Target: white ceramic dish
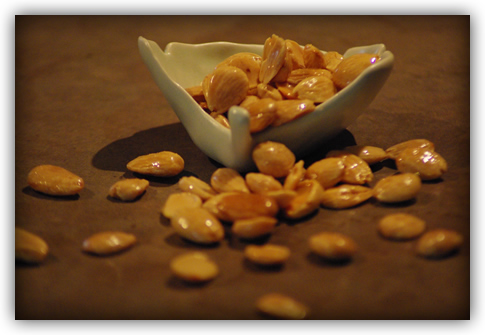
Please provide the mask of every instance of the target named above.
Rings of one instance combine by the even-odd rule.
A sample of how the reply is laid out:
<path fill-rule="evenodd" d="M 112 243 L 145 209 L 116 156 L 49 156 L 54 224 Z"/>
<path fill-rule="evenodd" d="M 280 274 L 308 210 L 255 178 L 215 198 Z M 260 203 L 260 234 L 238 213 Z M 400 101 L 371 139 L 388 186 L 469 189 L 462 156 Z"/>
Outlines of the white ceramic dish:
<path fill-rule="evenodd" d="M 269 128 L 259 133 L 251 134 L 249 130 L 249 115 L 245 109 L 237 106 L 231 107 L 228 114 L 231 129 L 226 128 L 217 122 L 201 108 L 198 104 L 183 88 L 199 85 L 204 77 L 211 72 L 216 65 L 229 56 L 238 52 L 251 52 L 262 55 L 263 45 L 254 45 L 219 42 L 200 44 L 169 43 L 164 51 L 154 42 L 139 36 L 138 43 L 140 53 L 153 78 L 185 128 L 193 142 L 208 156 L 225 166 L 244 172 L 254 169 L 254 164 L 251 158 L 252 148 L 258 143 L 269 140 L 283 143 L 295 153 L 297 157 L 303 157 L 350 125 L 374 99 L 389 76 L 393 66 L 394 55 L 381 44 L 351 48 L 344 53 L 344 57 L 359 53 L 375 53 L 381 55 L 381 60 L 368 68 L 348 86 L 339 92 L 333 97 L 317 107 L 315 111 L 289 123 L 276 127 Z"/>

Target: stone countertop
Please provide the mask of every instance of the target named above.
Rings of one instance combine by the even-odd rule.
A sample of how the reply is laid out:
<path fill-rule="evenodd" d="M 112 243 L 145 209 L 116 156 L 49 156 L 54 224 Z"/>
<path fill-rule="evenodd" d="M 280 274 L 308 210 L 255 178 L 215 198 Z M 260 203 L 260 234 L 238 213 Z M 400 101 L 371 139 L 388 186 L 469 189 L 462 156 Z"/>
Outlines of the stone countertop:
<path fill-rule="evenodd" d="M 264 293 L 275 291 L 289 295 L 311 307 L 310 319 L 470 319 L 470 20 L 467 16 L 160 16 L 16 16 L 15 24 L 15 224 L 41 236 L 50 245 L 50 254 L 40 266 L 15 265 L 15 319 L 263 319 L 254 307 L 255 300 Z M 441 180 L 425 183 L 414 202 L 388 207 L 372 201 L 344 211 L 321 208 L 313 216 L 294 222 L 283 219 L 267 241 L 288 246 L 293 252 L 286 265 L 278 269 L 261 269 L 245 262 L 242 251 L 247 243 L 230 236 L 216 246 L 201 247 L 183 240 L 177 236 L 159 210 L 169 194 L 176 192 L 179 177 L 193 175 L 207 181 L 219 165 L 205 156 L 192 142 L 148 72 L 138 52 L 137 37 L 142 36 L 155 41 L 162 47 L 173 41 L 192 43 L 219 41 L 262 44 L 273 33 L 301 44 L 313 44 L 322 50 L 343 52 L 353 46 L 382 43 L 396 55 L 392 74 L 376 99 L 348 129 L 310 156 L 302 158 L 307 163 L 323 158 L 328 150 L 356 143 L 386 148 L 407 139 L 424 138 L 431 140 L 440 154 L 446 158 L 449 168 Z M 382 216 L 398 211 L 414 214 L 425 220 L 429 229 L 441 227 L 457 230 L 465 236 L 464 244 L 458 253 L 440 260 L 418 258 L 414 252 L 415 241 L 395 242 L 385 240 L 378 235 L 375 225 Z M 171 178 L 149 178 L 150 187 L 138 201 L 127 203 L 111 200 L 107 193 L 110 186 L 119 179 L 134 176 L 126 168 L 126 163 L 139 155 L 163 150 L 178 152 L 185 160 L 185 169 L 180 176 Z M 60 165 L 84 178 L 86 185 L 77 197 L 58 198 L 42 195 L 29 188 L 26 181 L 28 171 L 40 164 Z M 206 285 L 187 285 L 172 277 L 167 266 L 173 257 L 186 251 L 203 249 L 220 266 L 221 274 Z M 338 231 L 350 235 L 359 244 L 359 252 L 350 263 L 335 265 L 317 259 L 308 252 L 308 236 L 324 230 Z M 81 252 L 82 241 L 91 234 L 105 230 L 122 230 L 137 235 L 138 243 L 128 251 L 109 257 L 92 256 Z M 375 181 L 396 172 L 395 167 L 387 162 L 374 167 Z"/>

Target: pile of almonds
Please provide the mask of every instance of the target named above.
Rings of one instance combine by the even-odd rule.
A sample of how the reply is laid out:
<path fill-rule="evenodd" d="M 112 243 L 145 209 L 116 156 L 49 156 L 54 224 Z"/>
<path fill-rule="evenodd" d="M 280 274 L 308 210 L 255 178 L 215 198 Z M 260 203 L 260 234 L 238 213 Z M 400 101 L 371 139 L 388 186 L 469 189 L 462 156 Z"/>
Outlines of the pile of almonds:
<path fill-rule="evenodd" d="M 179 192 L 170 195 L 160 209 L 161 214 L 169 220 L 174 231 L 183 239 L 202 245 L 217 243 L 225 239 L 224 225 L 230 225 L 232 234 L 243 240 L 250 241 L 270 234 L 276 229 L 280 218 L 303 219 L 321 207 L 343 209 L 357 206 L 373 198 L 378 202 L 389 203 L 405 202 L 415 198 L 421 188 L 421 181 L 440 178 L 447 170 L 447 164 L 444 158 L 436 152 L 433 143 L 424 139 L 416 139 L 397 144 L 385 150 L 371 146 L 353 146 L 328 152 L 326 157 L 306 167 L 303 160 L 297 161 L 295 155 L 283 144 L 269 141 L 258 144 L 251 154 L 258 171 L 242 175 L 235 170 L 225 167 L 216 169 L 208 182 L 192 176 L 180 178 L 178 182 Z M 384 217 L 378 222 L 377 229 L 382 238 L 397 240 L 418 239 L 416 246 L 417 255 L 429 258 L 442 257 L 450 254 L 461 246 L 464 238 L 456 231 L 437 229 L 426 232 L 426 222 L 412 215 L 398 212 Z M 28 176 L 28 184 L 36 191 L 55 196 L 67 196 L 79 193 L 85 185 L 81 178 L 62 168 L 49 165 L 34 167 Z M 171 261 L 170 269 L 174 276 L 186 282 L 204 282 L 214 279 L 220 272 L 216 263 L 205 253 L 197 251 L 179 255 Z M 323 231 L 307 238 L 309 249 L 316 255 L 330 261 L 345 261 L 351 259 L 358 250 L 357 243 L 348 236 L 335 232 Z M 127 169 L 141 174 L 162 177 L 176 176 L 184 170 L 184 159 L 177 154 L 167 151 L 137 157 L 127 164 Z M 302 319 L 308 315 L 308 307 L 290 297 L 277 293 L 270 293 L 257 300 L 256 307 L 259 311 L 274 317 L 289 319 Z M 89 237 L 83 242 L 82 251 L 107 256 L 129 248 L 136 243 L 136 237 L 128 232 L 100 232 Z M 243 253 L 247 260 L 261 266 L 280 266 L 290 258 L 291 251 L 288 247 L 268 243 L 261 245 L 248 243 Z M 16 259 L 26 262 L 39 263 L 44 261 L 48 253 L 48 246 L 41 238 L 17 227 L 15 245 Z M 134 201 L 142 195 L 149 185 L 148 180 L 133 178 L 116 182 L 108 191 L 110 196 L 125 201 Z M 394 159 L 398 174 L 380 179 L 372 189 L 367 185 L 375 178 L 369 166 L 387 159 Z"/>
<path fill-rule="evenodd" d="M 261 131 L 271 126 L 278 126 L 296 119 L 315 110 L 316 105 L 324 102 L 351 83 L 360 73 L 380 59 L 379 55 L 363 53 L 350 56 L 344 59 L 342 55 L 334 51 L 324 53 L 314 46 L 309 44 L 303 47 L 294 41 L 281 38 L 275 34 L 265 40 L 262 56 L 247 52 L 236 53 L 220 63 L 205 77 L 200 85 L 185 89 L 199 104 L 206 111 L 225 127 L 230 127 L 227 117 L 227 112 L 231 106 L 238 105 L 248 110 L 250 117 L 250 131 L 254 133 Z"/>

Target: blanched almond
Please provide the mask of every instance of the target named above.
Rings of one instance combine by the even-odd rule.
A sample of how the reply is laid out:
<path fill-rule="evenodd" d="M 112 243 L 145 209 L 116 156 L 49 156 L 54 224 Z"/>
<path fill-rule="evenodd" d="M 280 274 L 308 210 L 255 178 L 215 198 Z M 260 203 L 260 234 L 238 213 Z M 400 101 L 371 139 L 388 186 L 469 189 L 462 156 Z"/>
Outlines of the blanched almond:
<path fill-rule="evenodd" d="M 343 60 L 343 56 L 339 53 L 335 51 L 329 51 L 324 54 L 325 66 L 326 69 L 332 72 L 334 72 L 338 65 Z"/>
<path fill-rule="evenodd" d="M 82 250 L 86 252 L 93 253 L 99 255 L 107 255 L 117 253 L 121 251 L 129 248 L 136 243 L 136 236 L 132 234 L 123 232 L 113 231 L 103 232 L 97 233 L 84 240 L 82 246 Z"/>
<path fill-rule="evenodd" d="M 281 319 L 295 320 L 299 320 L 303 319 L 307 316 L 309 312 L 309 308 L 305 305 L 298 301 L 288 296 L 278 293 L 269 293 L 259 298 L 256 303 L 256 306 L 259 311 L 267 315 Z"/>
<path fill-rule="evenodd" d="M 303 56 L 304 60 L 305 68 L 310 68 L 321 69 L 325 68 L 325 64 L 326 65 L 323 53 L 317 48 L 310 44 L 306 44 L 303 50 Z"/>
<path fill-rule="evenodd" d="M 353 146 L 344 147 L 344 151 L 348 152 L 357 156 L 363 160 L 369 165 L 377 163 L 385 160 L 388 156 L 384 149 L 378 147 L 365 145 L 357 145 Z"/>
<path fill-rule="evenodd" d="M 289 203 L 284 209 L 285 216 L 292 219 L 298 219 L 308 215 L 314 212 L 318 209 L 320 205 L 323 192 L 323 189 L 319 183 L 315 180 L 304 180 L 300 182 L 295 190 L 297 194 Z"/>
<path fill-rule="evenodd" d="M 276 106 L 276 118 L 274 122 L 273 121 L 273 126 L 279 126 L 288 122 L 292 121 L 296 119 L 312 112 L 315 110 L 315 105 L 313 101 L 306 99 L 296 99 L 294 100 L 284 100 L 275 102 Z"/>
<path fill-rule="evenodd" d="M 380 234 L 384 237 L 389 239 L 400 240 L 410 239 L 415 238 L 422 234 L 426 230 L 426 225 L 425 221 L 413 215 L 405 213 L 395 213 L 384 216 L 379 222 L 378 225 L 378 230 Z"/>
<path fill-rule="evenodd" d="M 248 239 L 252 239 L 267 235 L 271 233 L 274 229 L 277 223 L 277 219 L 273 217 L 254 217 L 254 218 L 238 220 L 234 221 L 231 229 L 233 234 L 241 238 Z"/>
<path fill-rule="evenodd" d="M 394 145 L 386 149 L 385 151 L 389 158 L 394 159 L 396 159 L 401 152 L 406 149 L 411 148 L 424 148 L 429 150 L 432 151 L 435 149 L 435 144 L 430 141 L 426 139 L 411 139 L 413 140 L 408 140 Z"/>
<path fill-rule="evenodd" d="M 202 86 L 200 85 L 196 86 L 194 86 L 192 87 L 186 88 L 186 91 L 191 95 L 194 100 L 200 103 L 201 102 L 205 102 L 205 98 L 203 92 Z"/>
<path fill-rule="evenodd" d="M 247 95 L 249 87 L 249 82 L 248 77 L 244 71 L 234 66 L 221 66 L 216 68 L 213 72 L 205 77 L 202 83 L 203 92 L 210 111 L 216 114 L 221 114 L 226 112 L 231 106 L 238 105 Z"/>
<path fill-rule="evenodd" d="M 166 218 L 171 218 L 175 216 L 179 211 L 189 211 L 195 208 L 198 208 L 202 206 L 202 202 L 201 198 L 197 195 L 193 193 L 189 192 L 182 192 L 178 193 L 174 193 L 170 194 L 162 207 L 161 212 Z"/>
<path fill-rule="evenodd" d="M 352 238 L 343 234 L 335 232 L 323 232 L 311 236 L 309 240 L 309 246 L 311 251 L 317 255 L 324 258 L 331 260 L 338 261 L 347 260 L 353 257 L 357 250 L 357 245 Z"/>
<path fill-rule="evenodd" d="M 266 192 L 265 195 L 266 195 L 274 199 L 278 205 L 279 209 L 284 209 L 288 207 L 293 199 L 297 196 L 298 193 L 294 190 L 286 189 L 281 189 L 283 190 L 278 190 Z"/>
<path fill-rule="evenodd" d="M 325 158 L 314 163 L 309 166 L 306 171 L 306 178 L 311 179 L 317 180 L 324 189 L 326 189 L 334 186 L 341 181 L 344 175 L 345 170 L 345 166 L 342 159 L 339 157 L 331 157 L 329 158 Z"/>
<path fill-rule="evenodd" d="M 27 263 L 37 264 L 43 262 L 46 258 L 49 252 L 49 248 L 46 242 L 40 237 L 22 228 L 15 227 L 15 259 Z"/>
<path fill-rule="evenodd" d="M 332 80 L 325 76 L 315 76 L 313 77 L 309 77 L 300 81 L 294 88 L 294 92 L 299 99 L 305 99 L 313 101 L 315 103 L 322 103 L 334 96 L 337 91 L 335 86 Z"/>
<path fill-rule="evenodd" d="M 259 81 L 262 83 L 267 84 L 273 80 L 273 79 L 282 67 L 285 62 L 286 54 L 286 44 L 284 39 L 274 34 L 266 40 L 264 44 L 263 51 L 263 60 L 261 66 L 259 77 Z"/>
<path fill-rule="evenodd" d="M 297 99 L 297 97 L 295 93 L 294 92 L 294 88 L 296 85 L 291 84 L 287 82 L 278 82 L 274 84 L 284 99 Z"/>
<path fill-rule="evenodd" d="M 421 179 L 416 174 L 410 173 L 405 173 L 403 174 L 392 175 L 382 179 L 377 182 L 373 189 L 373 196 L 379 201 L 387 203 L 396 203 L 410 200 L 415 198 L 422 186 Z"/>
<path fill-rule="evenodd" d="M 303 49 L 299 44 L 294 41 L 286 39 L 285 42 L 286 49 L 285 60 L 282 66 L 276 75 L 273 79 L 274 82 L 286 82 L 288 77 L 292 70 L 301 68 L 305 67 L 303 55 Z"/>
<path fill-rule="evenodd" d="M 261 246 L 257 245 L 249 245 L 245 248 L 244 253 L 245 257 L 252 262 L 261 265 L 278 265 L 282 264 L 287 261 L 291 254 L 290 249 L 284 246 L 277 245 L 271 244 L 266 244 Z"/>
<path fill-rule="evenodd" d="M 399 154 L 395 161 L 397 169 L 402 173 L 416 173 L 423 180 L 433 180 L 441 177 L 447 170 L 447 162 L 441 155 L 434 151 L 424 148 L 407 148 Z"/>
<path fill-rule="evenodd" d="M 109 196 L 119 199 L 123 201 L 132 201 L 141 196 L 145 192 L 149 185 L 148 181 L 144 179 L 134 178 L 130 178 L 121 180 L 112 185 L 109 191 Z"/>
<path fill-rule="evenodd" d="M 266 195 L 249 193 L 233 192 L 222 193 L 213 197 L 205 202 L 202 207 L 206 209 L 221 220 L 231 222 L 242 219 L 246 219 L 263 216 L 275 217 L 278 212 L 279 208 L 276 201 L 272 198 Z"/>
<path fill-rule="evenodd" d="M 219 123 L 226 128 L 230 129 L 231 128 L 230 125 L 228 118 L 223 114 L 218 114 L 214 116 L 214 119 Z"/>
<path fill-rule="evenodd" d="M 176 277 L 188 282 L 195 283 L 205 282 L 214 279 L 219 273 L 219 269 L 216 263 L 212 261 L 206 253 L 200 252 L 190 252 L 175 257 L 170 263 L 170 269 Z"/>
<path fill-rule="evenodd" d="M 375 54 L 359 53 L 361 54 L 355 54 L 344 59 L 338 64 L 333 73 L 333 80 L 338 89 L 342 89 L 349 85 L 352 81 L 356 79 L 365 69 L 379 61 L 380 57 Z"/>
<path fill-rule="evenodd" d="M 446 229 L 435 229 L 428 232 L 421 236 L 416 245 L 416 250 L 418 254 L 425 257 L 434 258 L 446 256 L 459 249 L 463 243 L 463 236 L 457 232 L 452 230 Z"/>
<path fill-rule="evenodd" d="M 206 200 L 213 196 L 217 194 L 217 193 L 210 185 L 198 178 L 193 176 L 189 176 L 187 177 L 183 177 L 179 180 L 178 185 L 181 190 L 186 192 L 190 192 L 195 194 L 201 198 L 202 200 Z"/>
<path fill-rule="evenodd" d="M 178 211 L 170 220 L 172 226 L 178 235 L 192 242 L 203 244 L 212 244 L 221 241 L 224 237 L 224 229 L 221 223 L 215 216 L 205 209 L 201 207 L 197 207 L 187 211 Z"/>
<path fill-rule="evenodd" d="M 358 205 L 370 199 L 373 195 L 373 191 L 371 188 L 359 185 L 349 185 L 346 184 L 327 189 L 323 193 L 321 199 L 321 203 L 324 207 L 338 209 L 343 209 L 353 207 Z"/>
<path fill-rule="evenodd" d="M 269 98 L 265 98 L 259 99 L 251 103 L 246 103 L 244 107 L 246 108 L 249 113 L 249 121 L 250 123 L 249 128 L 252 133 L 258 132 L 263 130 L 272 124 L 276 118 L 276 105 L 274 100 Z"/>
<path fill-rule="evenodd" d="M 262 60 L 262 57 L 256 54 L 247 52 L 241 52 L 230 56 L 220 63 L 216 68 L 224 66 L 232 66 L 236 67 L 240 69 L 247 75 L 248 79 L 249 89 L 256 87 L 258 83 L 259 78 L 259 74 Z"/>
<path fill-rule="evenodd" d="M 265 98 L 269 98 L 276 101 L 277 100 L 283 100 L 283 97 L 278 89 L 268 84 L 265 84 L 261 83 L 257 85 L 257 96 L 262 99 Z"/>
<path fill-rule="evenodd" d="M 301 68 L 303 69 L 297 69 L 292 71 L 289 76 L 287 80 L 289 84 L 295 85 L 299 84 L 302 80 L 312 77 L 324 76 L 330 79 L 331 79 L 332 75 L 330 71 L 326 69 Z"/>
<path fill-rule="evenodd" d="M 236 170 L 229 168 L 217 168 L 211 176 L 210 183 L 212 187 L 215 191 L 220 193 L 227 192 L 241 192 L 248 193 L 250 192 L 244 179 Z"/>
<path fill-rule="evenodd" d="M 293 166 L 296 159 L 294 154 L 282 143 L 270 141 L 266 141 L 258 144 L 253 150 L 252 154 L 252 158 L 257 167 L 260 172 L 277 178 L 286 177 Z"/>
<path fill-rule="evenodd" d="M 294 165 L 290 170 L 284 181 L 283 187 L 284 189 L 295 190 L 300 182 L 304 179 L 306 171 L 304 167 L 304 162 L 305 161 L 301 160 L 294 164 Z"/>
<path fill-rule="evenodd" d="M 32 169 L 28 174 L 27 181 L 30 187 L 35 190 L 42 193 L 55 196 L 65 196 L 78 194 L 84 187 L 84 179 L 61 167 L 52 165 L 41 165 Z"/>
<path fill-rule="evenodd" d="M 127 164 L 127 169 L 134 172 L 146 175 L 152 175 L 158 177 L 171 177 L 180 174 L 184 168 L 184 161 L 182 157 L 174 152 L 166 151 L 148 154 L 140 156 L 134 159 Z"/>
<path fill-rule="evenodd" d="M 281 183 L 273 177 L 262 173 L 257 173 L 251 172 L 247 173 L 245 177 L 246 183 L 251 192 L 255 193 L 264 194 L 271 191 L 281 190 L 283 187 Z"/>
<path fill-rule="evenodd" d="M 364 160 L 357 156 L 348 152 L 340 150 L 334 150 L 327 153 L 327 157 L 336 157 L 341 158 L 344 165 L 344 173 L 342 178 L 342 182 L 350 184 L 362 185 L 371 182 L 373 179 L 373 175 L 372 171 L 370 167 Z"/>

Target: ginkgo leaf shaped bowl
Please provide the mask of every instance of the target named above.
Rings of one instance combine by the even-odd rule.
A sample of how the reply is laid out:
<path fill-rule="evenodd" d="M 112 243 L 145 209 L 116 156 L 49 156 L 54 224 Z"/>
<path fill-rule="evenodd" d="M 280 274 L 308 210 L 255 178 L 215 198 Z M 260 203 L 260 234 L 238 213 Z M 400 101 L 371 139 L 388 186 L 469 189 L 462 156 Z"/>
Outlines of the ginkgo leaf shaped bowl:
<path fill-rule="evenodd" d="M 195 145 L 209 157 L 227 167 L 243 172 L 253 170 L 255 166 L 251 156 L 252 150 L 257 144 L 266 141 L 282 142 L 300 158 L 311 152 L 349 126 L 368 106 L 374 99 L 390 75 L 394 61 L 394 55 L 382 44 L 350 48 L 343 54 L 344 58 L 359 53 L 372 53 L 380 55 L 380 60 L 363 71 L 353 82 L 323 103 L 318 105 L 314 111 L 288 123 L 275 127 L 271 127 L 257 133 L 249 133 L 249 115 L 246 109 L 238 106 L 231 107 L 228 112 L 229 128 L 223 126 L 205 111 L 200 106 L 185 89 L 194 86 L 200 85 L 204 77 L 213 71 L 217 64 L 230 56 L 239 52 L 250 52 L 262 55 L 264 45 L 241 44 L 226 42 L 218 42 L 199 44 L 169 43 L 163 52 L 156 42 L 148 40 L 140 36 L 138 40 L 139 51 L 155 82 L 185 128 Z"/>

